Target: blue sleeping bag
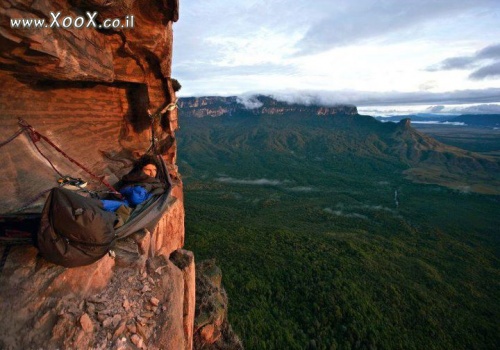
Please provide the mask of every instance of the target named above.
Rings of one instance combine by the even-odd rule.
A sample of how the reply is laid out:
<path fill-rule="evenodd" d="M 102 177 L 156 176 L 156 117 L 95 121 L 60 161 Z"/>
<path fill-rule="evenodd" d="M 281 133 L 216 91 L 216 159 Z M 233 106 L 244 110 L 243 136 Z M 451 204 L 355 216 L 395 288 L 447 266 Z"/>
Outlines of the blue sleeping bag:
<path fill-rule="evenodd" d="M 104 210 L 113 212 L 117 210 L 120 206 L 125 205 L 131 207 L 135 207 L 138 205 L 151 198 L 152 194 L 147 191 L 144 187 L 140 186 L 128 186 L 118 191 L 123 195 L 124 199 L 122 200 L 102 200 Z"/>

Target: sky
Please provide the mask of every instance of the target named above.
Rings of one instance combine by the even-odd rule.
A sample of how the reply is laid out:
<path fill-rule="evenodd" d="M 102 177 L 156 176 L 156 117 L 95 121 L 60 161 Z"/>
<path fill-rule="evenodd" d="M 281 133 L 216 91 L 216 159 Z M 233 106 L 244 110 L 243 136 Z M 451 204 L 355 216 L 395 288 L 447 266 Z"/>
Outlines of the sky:
<path fill-rule="evenodd" d="M 180 19 L 173 25 L 174 35 L 172 76 L 183 85 L 177 96 L 239 96 L 248 97 L 257 94 L 266 94 L 285 101 L 331 105 L 342 103 L 355 104 L 360 112 L 375 114 L 434 113 L 500 113 L 500 0 L 249 0 L 180 0 Z"/>

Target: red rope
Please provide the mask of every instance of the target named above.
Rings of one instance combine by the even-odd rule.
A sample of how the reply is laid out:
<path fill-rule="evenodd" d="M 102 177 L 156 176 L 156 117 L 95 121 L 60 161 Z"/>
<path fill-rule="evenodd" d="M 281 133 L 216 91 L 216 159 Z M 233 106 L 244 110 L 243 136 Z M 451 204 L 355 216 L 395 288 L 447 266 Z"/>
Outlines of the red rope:
<path fill-rule="evenodd" d="M 75 164 L 86 172 L 91 176 L 96 179 L 103 184 L 115 194 L 122 198 L 121 194 L 108 183 L 103 177 L 99 177 L 95 175 L 89 170 L 84 166 L 75 160 L 73 159 L 57 146 L 49 139 L 43 135 L 39 133 L 29 124 L 21 118 L 19 118 L 19 124 L 28 131 L 33 142 L 36 147 L 36 142 L 38 142 L 41 138 L 45 141 L 66 158 L 70 161 Z M 56 169 L 50 161 L 49 162 L 56 172 L 62 176 Z M 44 158 L 48 160 L 40 151 L 38 147 L 37 148 Z"/>
<path fill-rule="evenodd" d="M 35 140 L 30 133 L 30 136 L 33 142 L 33 144 L 43 158 L 47 159 L 46 160 L 54 170 L 60 177 L 65 177 L 62 174 L 55 166 L 50 160 L 47 156 L 45 156 L 38 146 L 37 143 L 40 139 Z"/>

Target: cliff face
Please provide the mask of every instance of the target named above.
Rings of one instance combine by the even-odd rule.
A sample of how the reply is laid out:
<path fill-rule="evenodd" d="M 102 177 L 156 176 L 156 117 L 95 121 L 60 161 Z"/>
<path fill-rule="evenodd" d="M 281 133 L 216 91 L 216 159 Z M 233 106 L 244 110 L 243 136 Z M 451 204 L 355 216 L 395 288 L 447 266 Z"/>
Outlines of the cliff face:
<path fill-rule="evenodd" d="M 145 152 L 151 145 L 152 129 L 157 140 L 156 147 L 169 163 L 171 174 L 176 177 L 176 146 L 174 132 L 177 128 L 177 110 L 168 111 L 159 118 L 149 119 L 148 110 L 153 114 L 175 100 L 175 93 L 170 76 L 172 52 L 172 22 L 178 19 L 178 4 L 176 0 L 153 2 L 144 0 L 130 1 L 66 1 L 41 1 L 5 1 L 0 4 L 0 82 L 3 90 L 0 99 L 0 135 L 3 141 L 18 129 L 17 118 L 23 117 L 40 132 L 51 137 L 52 141 L 95 173 L 108 178 L 110 182 L 118 180 L 131 159 Z M 0 207 L 0 213 L 19 208 L 43 189 L 42 183 L 53 182 L 53 171 L 24 138 L 18 138 L 2 149 L 2 153 L 7 154 L 0 176 L 9 180 L 0 185 L 9 200 Z M 12 28 L 12 21 L 23 19 L 45 20 L 51 26 L 55 16 L 58 24 L 48 28 Z M 134 18 L 134 28 L 107 29 L 97 28 L 110 19 L 119 18 L 125 24 L 125 17 Z M 62 172 L 75 176 L 83 176 L 82 171 L 60 157 L 49 155 Z M 75 22 L 80 16 L 86 23 L 82 28 L 63 27 L 66 17 Z M 97 29 L 88 19 L 93 13 Z M 29 172 L 33 167 L 37 168 L 36 176 Z"/>
<path fill-rule="evenodd" d="M 154 232 L 139 232 L 116 246 L 116 259 L 107 256 L 96 263 L 85 267 L 68 269 L 45 262 L 33 247 L 0 246 L 5 262 L 0 278 L 0 348 L 132 348 L 191 349 L 194 317 L 194 260 L 191 253 L 180 250 L 184 243 L 184 210 L 181 180 L 177 172 L 175 131 L 177 127 L 177 110 L 160 112 L 176 99 L 171 77 L 172 41 L 172 24 L 178 19 L 178 0 L 150 1 L 146 0 L 114 1 L 88 0 L 9 0 L 0 2 L 0 141 L 6 140 L 19 129 L 18 118 L 23 118 L 71 157 L 108 182 L 114 183 L 130 169 L 131 162 L 150 148 L 155 137 L 154 148 L 166 161 L 174 184 L 168 208 Z M 0 203 L 0 213 L 40 213 L 45 197 L 32 201 L 41 192 L 56 185 L 58 176 L 24 133 L 1 147 L 0 191 L 4 194 Z M 61 173 L 88 180 L 90 189 L 101 190 L 103 185 L 88 178 L 88 174 L 41 141 L 36 145 Z M 41 28 L 16 26 L 17 20 L 45 20 Z M 123 27 L 103 28 L 118 18 Z M 176 263 L 181 255 L 184 263 Z"/>
<path fill-rule="evenodd" d="M 357 107 L 350 105 L 337 105 L 329 107 L 315 105 L 291 104 L 284 102 L 278 101 L 270 97 L 260 95 L 253 97 L 247 101 L 235 96 L 227 97 L 215 97 L 183 98 L 179 99 L 179 106 L 185 114 L 199 118 L 206 117 L 217 117 L 223 115 L 230 115 L 235 112 L 245 110 L 256 115 L 283 115 L 289 113 L 303 113 L 309 115 L 317 115 L 322 116 L 342 114 L 347 115 L 357 115 Z"/>

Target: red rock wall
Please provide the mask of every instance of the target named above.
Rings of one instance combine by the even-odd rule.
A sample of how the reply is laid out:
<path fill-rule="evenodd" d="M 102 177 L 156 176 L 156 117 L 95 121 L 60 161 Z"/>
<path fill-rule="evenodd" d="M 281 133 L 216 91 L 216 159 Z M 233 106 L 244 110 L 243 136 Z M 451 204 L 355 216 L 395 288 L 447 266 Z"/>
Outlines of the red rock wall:
<path fill-rule="evenodd" d="M 49 263 L 38 257 L 35 248 L 14 247 L 9 255 L 0 278 L 0 349 L 142 349 L 187 350 L 192 349 L 195 293 L 194 258 L 191 252 L 179 250 L 169 259 L 162 256 L 150 257 L 146 269 L 140 273 L 130 268 L 116 268 L 114 260 L 107 256 L 96 263 L 85 267 L 68 269 Z"/>
<path fill-rule="evenodd" d="M 17 119 L 21 117 L 96 175 L 105 177 L 108 182 L 115 183 L 128 170 L 132 160 L 146 152 L 151 145 L 153 130 L 156 138 L 156 151 L 162 154 L 169 166 L 169 171 L 178 186 L 175 132 L 177 128 L 177 110 L 163 112 L 154 119 L 149 117 L 176 100 L 171 80 L 172 24 L 178 17 L 178 0 L 146 0 L 113 1 L 89 0 L 18 0 L 9 0 L 0 2 L 0 141 L 5 140 L 18 129 Z M 55 185 L 58 175 L 23 134 L 1 149 L 3 167 L 0 171 L 0 177 L 5 180 L 0 185 L 4 200 L 0 201 L 0 214 L 21 208 L 42 191 Z M 12 28 L 10 20 L 36 18 L 51 23 L 54 15 L 60 11 L 59 25 L 63 18 L 81 16 L 88 22 L 87 12 L 96 14 L 96 23 L 101 24 L 106 19 L 134 16 L 134 28 L 111 30 L 92 28 L 61 27 L 30 29 Z M 56 152 L 44 142 L 36 143 L 62 174 L 80 177 L 89 182 L 91 189 L 105 189 L 100 183 Z M 24 211 L 41 212 L 42 198 Z"/>
<path fill-rule="evenodd" d="M 36 115 L 49 120 L 54 114 L 65 120 L 74 117 L 88 116 L 90 111 L 95 117 L 107 118 L 113 116 L 123 120 L 126 125 L 120 125 L 120 145 L 126 150 L 132 152 L 137 148 L 141 151 L 151 138 L 149 111 L 154 114 L 176 100 L 171 80 L 172 41 L 172 23 L 178 19 L 178 0 L 130 0 L 126 1 L 78 0 L 34 0 L 9 0 L 0 2 L 0 83 L 2 90 L 0 101 L 0 117 L 2 121 L 27 112 L 29 116 Z M 46 28 L 13 28 L 11 20 L 30 19 L 45 20 L 47 25 L 52 23 L 54 15 L 60 12 L 58 24 L 64 18 L 84 18 L 86 25 L 90 23 L 87 13 L 96 13 L 96 24 L 104 24 L 106 19 L 134 17 L 134 27 L 117 30 L 93 28 L 58 27 Z M 158 148 L 171 164 L 175 163 L 175 143 L 174 132 L 177 127 L 177 110 L 163 114 L 155 123 L 155 133 L 158 138 Z M 23 101 L 34 100 L 23 107 Z M 31 110 L 42 112 L 37 114 Z M 18 83 L 12 81 L 12 76 Z"/>
<path fill-rule="evenodd" d="M 154 115 L 176 100 L 171 78 L 172 42 L 172 23 L 178 19 L 178 0 L 6 0 L 0 2 L 0 143 L 10 137 L 18 128 L 18 117 L 23 118 L 73 158 L 112 184 L 129 170 L 132 160 L 145 153 L 151 144 L 152 129 L 157 138 L 156 149 L 166 160 L 174 185 L 168 209 L 151 237 L 137 242 L 140 257 L 130 266 L 125 256 L 115 258 L 117 263 L 107 257 L 87 267 L 67 269 L 48 263 L 36 254 L 36 250 L 16 247 L 7 255 L 5 267 L 0 277 L 0 324 L 5 331 L 0 337 L 0 348 L 13 346 L 38 347 L 45 345 L 79 349 L 104 346 L 108 348 L 137 348 L 192 349 L 192 331 L 194 319 L 194 258 L 190 252 L 181 253 L 190 259 L 189 266 L 177 267 L 167 258 L 184 244 L 184 211 L 181 181 L 177 173 L 175 131 L 177 127 L 177 110 L 159 113 L 151 125 L 150 113 Z M 41 191 L 55 186 L 58 176 L 47 161 L 39 154 L 26 134 L 21 135 L 0 149 L 0 193 L 0 213 L 6 213 L 20 208 Z M 97 21 L 134 15 L 135 27 L 131 29 L 105 30 L 93 28 L 62 28 L 16 29 L 10 27 L 10 20 L 17 18 L 36 18 L 51 21 L 51 14 L 60 11 L 62 17 L 84 15 L 86 11 L 98 11 Z M 90 189 L 105 188 L 43 142 L 36 143 L 61 173 L 88 180 Z M 115 315 L 107 318 L 93 308 L 92 295 L 108 296 L 103 302 L 113 305 Z M 43 197 L 26 208 L 23 212 L 40 212 L 44 201 Z M 127 295 L 137 309 L 129 310 L 120 298 Z M 76 303 L 54 307 L 58 299 L 67 301 L 73 298 Z M 15 293 L 19 285 L 28 286 L 29 293 Z M 34 324 L 38 325 L 27 334 L 18 330 L 30 328 Z M 120 277 L 134 268 L 128 280 Z M 153 297 L 161 307 L 150 304 Z M 142 286 L 139 291 L 128 286 Z M 40 281 L 40 285 L 33 285 L 31 281 Z M 44 273 L 52 274 L 48 281 Z M 0 246 L 0 255 L 6 250 Z M 143 262 L 148 261 L 146 272 Z M 164 268 L 170 272 L 162 275 Z"/>

